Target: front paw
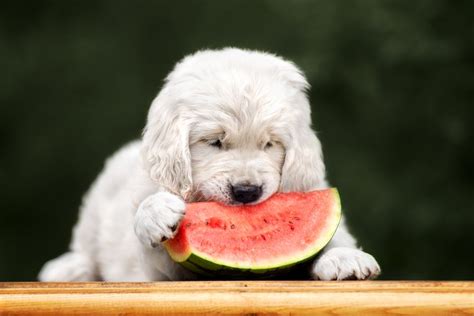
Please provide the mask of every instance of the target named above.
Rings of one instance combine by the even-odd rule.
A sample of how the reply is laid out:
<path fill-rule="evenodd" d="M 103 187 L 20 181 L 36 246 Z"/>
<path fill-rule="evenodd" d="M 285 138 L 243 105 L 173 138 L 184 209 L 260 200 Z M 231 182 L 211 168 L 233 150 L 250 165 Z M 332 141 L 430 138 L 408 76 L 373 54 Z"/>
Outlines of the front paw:
<path fill-rule="evenodd" d="M 329 250 L 320 257 L 313 265 L 311 273 L 313 278 L 317 280 L 346 280 L 351 279 L 360 280 L 376 278 L 380 273 L 380 268 L 373 256 L 358 249 L 342 247 L 337 247 Z"/>
<path fill-rule="evenodd" d="M 170 238 L 172 238 L 175 233 L 179 223 L 184 215 L 185 211 L 185 204 L 183 200 L 177 196 L 167 192 L 160 192 L 146 198 L 140 205 L 135 216 L 135 233 L 144 246 L 156 247 L 162 242 Z"/>

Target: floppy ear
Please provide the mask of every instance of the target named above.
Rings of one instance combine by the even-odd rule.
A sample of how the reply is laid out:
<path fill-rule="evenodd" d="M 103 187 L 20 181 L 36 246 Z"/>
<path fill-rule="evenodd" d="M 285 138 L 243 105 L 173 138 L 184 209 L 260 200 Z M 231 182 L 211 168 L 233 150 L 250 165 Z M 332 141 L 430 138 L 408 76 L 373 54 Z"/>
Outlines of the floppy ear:
<path fill-rule="evenodd" d="M 142 154 L 142 159 L 145 167 L 148 172 L 151 179 L 159 185 L 176 194 L 186 199 L 190 193 L 192 186 L 192 177 L 191 162 L 189 146 L 189 127 L 187 123 L 180 114 L 179 106 L 177 105 L 175 100 L 169 97 L 162 91 L 154 100 L 149 111 L 147 123 L 143 133 Z"/>
<path fill-rule="evenodd" d="M 310 86 L 303 73 L 296 65 L 286 60 L 281 66 L 282 70 L 280 73 L 283 79 L 292 87 L 297 91 L 292 102 L 294 108 L 291 114 L 292 119 L 286 119 L 289 124 L 289 129 L 286 136 L 286 139 L 282 140 L 286 152 L 284 164 L 282 168 L 280 191 L 284 192 L 299 191 L 308 191 L 320 188 L 324 188 L 328 185 L 325 178 L 325 167 L 322 154 L 321 144 L 315 133 L 311 128 L 311 115 L 310 106 L 307 98 L 306 93 Z"/>
<path fill-rule="evenodd" d="M 327 187 L 325 176 L 325 166 L 323 160 L 321 145 L 315 134 L 309 125 L 302 124 L 290 133 L 289 137 L 284 143 L 286 154 L 281 176 L 280 191 L 284 192 L 299 191 L 310 191 L 315 189 Z"/>

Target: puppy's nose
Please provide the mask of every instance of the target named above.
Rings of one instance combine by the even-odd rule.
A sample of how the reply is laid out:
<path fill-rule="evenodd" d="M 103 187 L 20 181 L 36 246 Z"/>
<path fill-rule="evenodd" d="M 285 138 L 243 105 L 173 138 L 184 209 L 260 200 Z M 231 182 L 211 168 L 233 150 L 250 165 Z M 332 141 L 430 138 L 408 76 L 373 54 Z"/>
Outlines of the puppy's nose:
<path fill-rule="evenodd" d="M 262 187 L 260 186 L 252 185 L 248 185 L 236 184 L 238 185 L 233 185 L 231 186 L 232 190 L 233 198 L 236 201 L 243 203 L 250 203 L 255 201 L 259 199 L 262 194 Z"/>

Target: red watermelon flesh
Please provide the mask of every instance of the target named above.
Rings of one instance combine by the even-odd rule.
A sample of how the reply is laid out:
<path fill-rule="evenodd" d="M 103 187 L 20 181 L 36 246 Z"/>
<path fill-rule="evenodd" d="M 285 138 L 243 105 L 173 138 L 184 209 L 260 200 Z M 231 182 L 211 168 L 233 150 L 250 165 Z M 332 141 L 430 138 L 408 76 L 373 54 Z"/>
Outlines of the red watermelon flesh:
<path fill-rule="evenodd" d="M 187 205 L 186 214 L 179 227 L 176 236 L 164 244 L 173 260 L 192 270 L 203 273 L 215 271 L 224 272 L 228 271 L 237 272 L 264 273 L 290 267 L 313 257 L 329 242 L 337 228 L 341 214 L 339 195 L 335 188 L 304 193 L 278 193 L 261 203 L 254 205 L 231 206 L 212 202 L 191 203 Z"/>

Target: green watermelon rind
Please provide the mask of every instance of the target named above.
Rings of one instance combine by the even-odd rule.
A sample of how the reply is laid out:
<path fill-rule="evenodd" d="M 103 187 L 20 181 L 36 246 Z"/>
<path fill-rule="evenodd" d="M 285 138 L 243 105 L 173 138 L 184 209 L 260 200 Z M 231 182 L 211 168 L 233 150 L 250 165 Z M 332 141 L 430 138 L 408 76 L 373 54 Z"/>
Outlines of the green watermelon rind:
<path fill-rule="evenodd" d="M 295 262 L 290 264 L 269 269 L 243 269 L 220 265 L 209 265 L 209 262 L 193 254 L 186 261 L 178 263 L 182 265 L 182 266 L 191 271 L 204 276 L 213 277 L 223 276 L 233 278 L 233 277 L 238 278 L 247 276 L 251 276 L 254 278 L 267 278 L 291 271 L 294 268 L 314 258 L 317 254 L 317 253 L 301 261 Z M 203 267 L 205 266 L 211 267 L 210 269 Z"/>
<path fill-rule="evenodd" d="M 286 261 L 277 260 L 268 264 L 260 265 L 248 265 L 217 260 L 194 249 L 189 249 L 185 254 L 178 254 L 168 251 L 172 259 L 192 271 L 200 274 L 209 275 L 215 272 L 221 271 L 225 273 L 230 271 L 234 271 L 238 274 L 244 274 L 249 271 L 252 274 L 266 274 L 273 271 L 286 270 L 309 260 L 313 258 L 329 243 L 336 231 L 341 219 L 341 204 L 339 194 L 337 188 L 330 188 L 335 201 L 332 212 L 332 218 L 326 223 L 325 232 L 318 238 L 313 246 L 308 248 L 304 253 L 291 257 Z"/>
<path fill-rule="evenodd" d="M 188 260 L 178 263 L 186 269 L 200 275 L 209 276 L 213 276 L 213 274 L 209 271 L 201 267 L 194 264 Z"/>

